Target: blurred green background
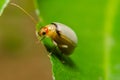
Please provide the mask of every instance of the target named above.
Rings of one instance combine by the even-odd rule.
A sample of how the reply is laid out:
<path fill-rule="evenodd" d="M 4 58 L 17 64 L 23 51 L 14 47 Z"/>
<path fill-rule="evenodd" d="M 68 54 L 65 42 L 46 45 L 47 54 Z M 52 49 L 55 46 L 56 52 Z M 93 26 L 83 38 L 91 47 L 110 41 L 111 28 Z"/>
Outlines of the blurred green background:
<path fill-rule="evenodd" d="M 36 36 L 35 32 L 35 28 L 36 24 L 34 24 L 26 14 L 14 6 L 8 5 L 3 14 L 0 18 L 0 80 L 52 80 L 51 67 L 49 59 L 46 55 L 45 53 L 46 53 L 45 49 L 41 45 L 37 39 Z M 22 7 L 36 19 L 37 19 L 37 17 L 35 13 L 34 3 L 33 0 L 11 0 L 11 2 L 13 2 L 21 6 Z"/>

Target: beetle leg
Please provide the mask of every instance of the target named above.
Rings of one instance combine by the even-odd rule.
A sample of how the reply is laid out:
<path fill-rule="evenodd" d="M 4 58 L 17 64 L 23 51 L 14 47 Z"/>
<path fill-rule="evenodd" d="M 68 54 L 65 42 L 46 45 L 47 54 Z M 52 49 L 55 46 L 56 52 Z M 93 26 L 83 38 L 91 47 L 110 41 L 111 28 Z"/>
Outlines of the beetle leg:
<path fill-rule="evenodd" d="M 54 46 L 52 51 L 53 51 L 57 48 L 57 44 L 53 39 L 53 42 Z"/>
<path fill-rule="evenodd" d="M 66 45 L 61 45 L 62 48 L 68 48 L 68 46 Z"/>
<path fill-rule="evenodd" d="M 68 48 L 68 45 L 58 45 L 59 47 L 64 48 Z"/>
<path fill-rule="evenodd" d="M 53 44 L 54 44 L 51 50 L 48 55 L 49 59 L 51 55 L 54 51 L 55 51 L 57 47 L 57 43 L 53 40 L 52 39 Z"/>
<path fill-rule="evenodd" d="M 57 46 L 57 43 L 53 40 L 52 39 L 54 46 L 53 44 L 53 48 L 52 48 L 50 53 L 49 53 L 48 57 L 50 57 L 52 53 L 56 50 Z"/>
<path fill-rule="evenodd" d="M 56 47 L 57 45 L 57 44 L 53 39 L 53 43 Z"/>
<path fill-rule="evenodd" d="M 51 51 L 48 55 L 49 59 L 52 53 Z"/>

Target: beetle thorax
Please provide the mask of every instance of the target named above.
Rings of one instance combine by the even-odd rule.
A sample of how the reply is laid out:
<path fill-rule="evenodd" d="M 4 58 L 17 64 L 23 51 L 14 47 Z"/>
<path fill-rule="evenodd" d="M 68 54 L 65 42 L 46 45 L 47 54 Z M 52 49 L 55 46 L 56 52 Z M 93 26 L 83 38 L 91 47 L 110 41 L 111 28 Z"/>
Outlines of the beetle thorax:
<path fill-rule="evenodd" d="M 46 36 L 53 38 L 56 34 L 56 27 L 53 25 L 49 25 L 47 26 L 48 28 L 48 32 Z"/>

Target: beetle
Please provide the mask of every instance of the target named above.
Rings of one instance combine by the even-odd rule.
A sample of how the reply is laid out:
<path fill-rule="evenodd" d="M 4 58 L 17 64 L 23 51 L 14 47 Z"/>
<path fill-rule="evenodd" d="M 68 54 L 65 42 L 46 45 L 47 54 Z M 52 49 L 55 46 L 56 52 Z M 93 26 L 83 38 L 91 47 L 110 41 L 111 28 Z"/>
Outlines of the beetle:
<path fill-rule="evenodd" d="M 78 40 L 76 35 L 74 31 L 69 27 L 61 23 L 55 22 L 52 23 L 47 25 L 43 27 L 38 31 L 38 35 L 41 37 L 45 37 L 43 38 L 47 37 L 52 38 L 50 39 L 54 42 L 52 43 L 57 46 L 61 52 L 62 54 L 66 55 L 70 55 L 74 50 L 77 44 L 77 40 Z"/>

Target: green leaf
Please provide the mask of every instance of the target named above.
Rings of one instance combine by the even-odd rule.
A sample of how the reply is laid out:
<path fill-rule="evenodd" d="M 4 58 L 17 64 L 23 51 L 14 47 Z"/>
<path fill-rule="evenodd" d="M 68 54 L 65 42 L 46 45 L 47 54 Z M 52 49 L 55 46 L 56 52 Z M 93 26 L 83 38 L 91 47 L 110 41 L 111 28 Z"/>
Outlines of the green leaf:
<path fill-rule="evenodd" d="M 39 17 L 42 21 L 40 24 L 46 25 L 52 22 L 59 22 L 67 25 L 73 29 L 76 33 L 78 37 L 78 43 L 77 47 L 72 55 L 68 57 L 64 56 L 61 56 L 51 55 L 50 59 L 52 64 L 53 75 L 55 79 L 56 80 L 120 80 L 120 30 L 120 1 L 118 0 L 36 0 L 37 9 L 39 13 Z M 46 43 L 49 44 L 49 43 L 50 42 Z M 53 52 L 56 53 L 58 52 Z M 64 62 L 61 61 L 63 60 Z"/>
<path fill-rule="evenodd" d="M 1 16 L 5 8 L 9 2 L 9 0 L 0 0 L 0 16 Z"/>

